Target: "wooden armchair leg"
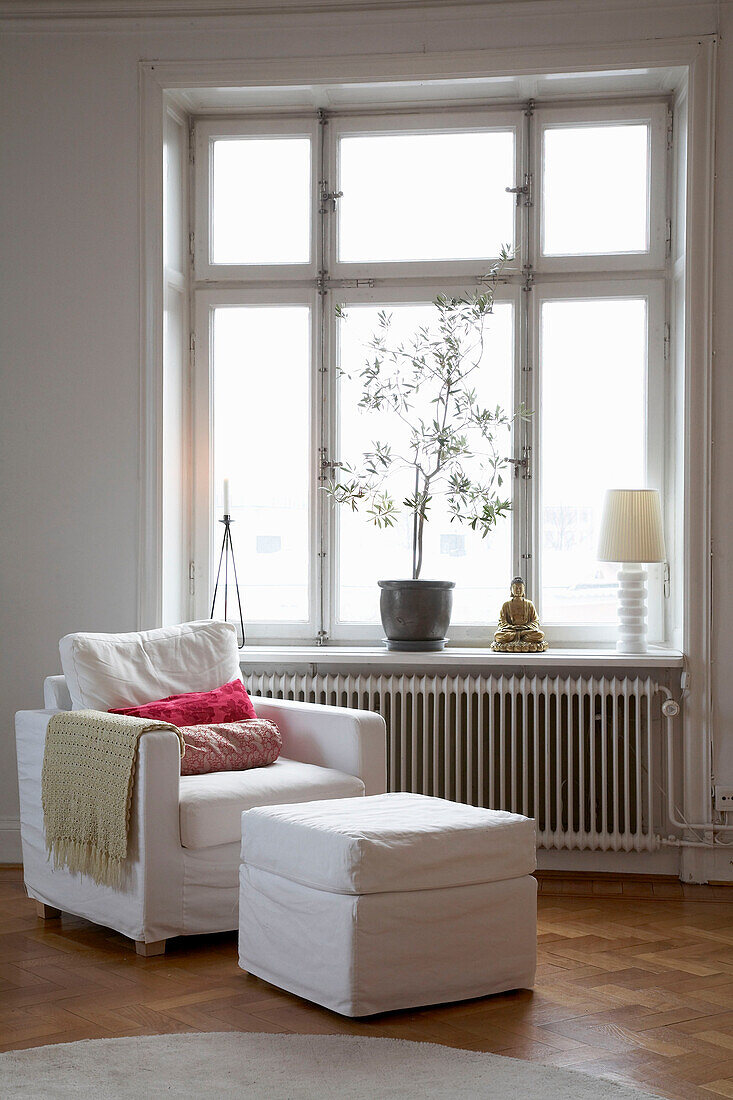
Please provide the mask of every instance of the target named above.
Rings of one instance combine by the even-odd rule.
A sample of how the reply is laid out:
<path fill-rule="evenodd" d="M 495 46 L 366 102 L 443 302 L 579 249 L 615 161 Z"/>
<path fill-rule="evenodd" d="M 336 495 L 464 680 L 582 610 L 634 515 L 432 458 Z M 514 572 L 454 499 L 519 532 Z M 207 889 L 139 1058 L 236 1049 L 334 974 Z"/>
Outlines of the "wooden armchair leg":
<path fill-rule="evenodd" d="M 135 941 L 135 946 L 137 955 L 148 958 L 165 954 L 167 940 L 163 939 L 164 940 L 151 942 Z"/>
<path fill-rule="evenodd" d="M 61 911 L 36 899 L 35 902 L 36 912 L 37 916 L 44 920 L 57 919 L 61 917 Z"/>

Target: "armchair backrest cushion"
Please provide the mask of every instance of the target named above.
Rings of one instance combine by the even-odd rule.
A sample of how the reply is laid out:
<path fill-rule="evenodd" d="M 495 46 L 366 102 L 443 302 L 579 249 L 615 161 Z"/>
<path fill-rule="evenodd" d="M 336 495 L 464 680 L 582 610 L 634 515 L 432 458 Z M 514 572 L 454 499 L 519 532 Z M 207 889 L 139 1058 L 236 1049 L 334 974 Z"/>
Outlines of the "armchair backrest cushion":
<path fill-rule="evenodd" d="M 61 662 L 74 709 L 93 709 L 106 711 L 114 707 L 136 706 L 176 694 L 211 690 L 241 677 L 235 626 L 229 623 L 205 620 L 140 632 L 116 634 L 80 633 L 66 635 L 59 643 Z"/>

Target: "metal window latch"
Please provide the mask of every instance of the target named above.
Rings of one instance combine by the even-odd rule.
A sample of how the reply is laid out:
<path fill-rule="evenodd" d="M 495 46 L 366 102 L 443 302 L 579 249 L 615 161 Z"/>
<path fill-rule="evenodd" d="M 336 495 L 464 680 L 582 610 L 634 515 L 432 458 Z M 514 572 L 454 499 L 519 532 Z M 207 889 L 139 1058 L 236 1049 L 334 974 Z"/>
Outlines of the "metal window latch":
<path fill-rule="evenodd" d="M 329 475 L 333 473 L 334 470 L 343 467 L 343 463 L 330 460 L 324 448 L 320 448 L 321 456 L 319 465 L 320 469 L 320 476 L 319 480 L 325 481 Z"/>
<path fill-rule="evenodd" d="M 506 193 L 515 194 L 517 197 L 517 205 L 521 205 L 523 195 L 524 197 L 524 205 L 529 206 L 533 205 L 532 200 L 532 178 L 531 174 L 525 172 L 524 179 L 524 183 L 520 186 L 504 188 Z"/>
<path fill-rule="evenodd" d="M 510 457 L 505 460 L 514 467 L 514 478 L 519 477 L 520 468 L 524 471 L 522 475 L 523 480 L 527 480 L 531 479 L 531 473 L 529 469 L 529 461 L 530 447 L 525 445 L 522 449 L 522 456 L 518 458 Z"/>
<path fill-rule="evenodd" d="M 325 186 L 321 188 L 320 197 L 320 212 L 324 213 L 328 212 L 335 213 L 337 200 L 343 196 L 343 191 L 328 191 Z"/>

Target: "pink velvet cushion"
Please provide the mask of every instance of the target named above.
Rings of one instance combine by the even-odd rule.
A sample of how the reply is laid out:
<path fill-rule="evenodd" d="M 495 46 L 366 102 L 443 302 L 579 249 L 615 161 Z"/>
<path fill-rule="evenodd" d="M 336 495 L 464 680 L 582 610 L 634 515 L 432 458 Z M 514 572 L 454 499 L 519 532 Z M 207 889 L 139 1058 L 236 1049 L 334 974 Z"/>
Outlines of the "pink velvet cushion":
<path fill-rule="evenodd" d="M 210 724 L 199 724 L 183 727 L 182 732 L 186 748 L 181 764 L 181 775 L 195 775 L 213 772 L 244 770 L 265 766 L 274 762 L 280 754 L 282 741 L 277 725 L 267 720 L 254 718 L 250 720 Z"/>
<path fill-rule="evenodd" d="M 257 718 L 249 696 L 241 680 L 235 680 L 214 690 L 176 695 L 134 707 L 114 708 L 109 712 L 165 721 L 180 727 L 209 723 L 225 723 Z"/>

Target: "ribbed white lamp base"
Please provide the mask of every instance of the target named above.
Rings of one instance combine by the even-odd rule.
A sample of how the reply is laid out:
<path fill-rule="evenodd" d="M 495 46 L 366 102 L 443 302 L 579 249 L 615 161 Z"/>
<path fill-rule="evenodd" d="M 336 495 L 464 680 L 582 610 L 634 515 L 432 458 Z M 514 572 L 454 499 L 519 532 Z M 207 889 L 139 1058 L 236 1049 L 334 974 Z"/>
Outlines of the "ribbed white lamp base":
<path fill-rule="evenodd" d="M 640 565 L 629 563 L 623 563 L 617 575 L 619 585 L 618 590 L 618 638 L 615 650 L 620 653 L 647 653 L 647 571 Z"/>

